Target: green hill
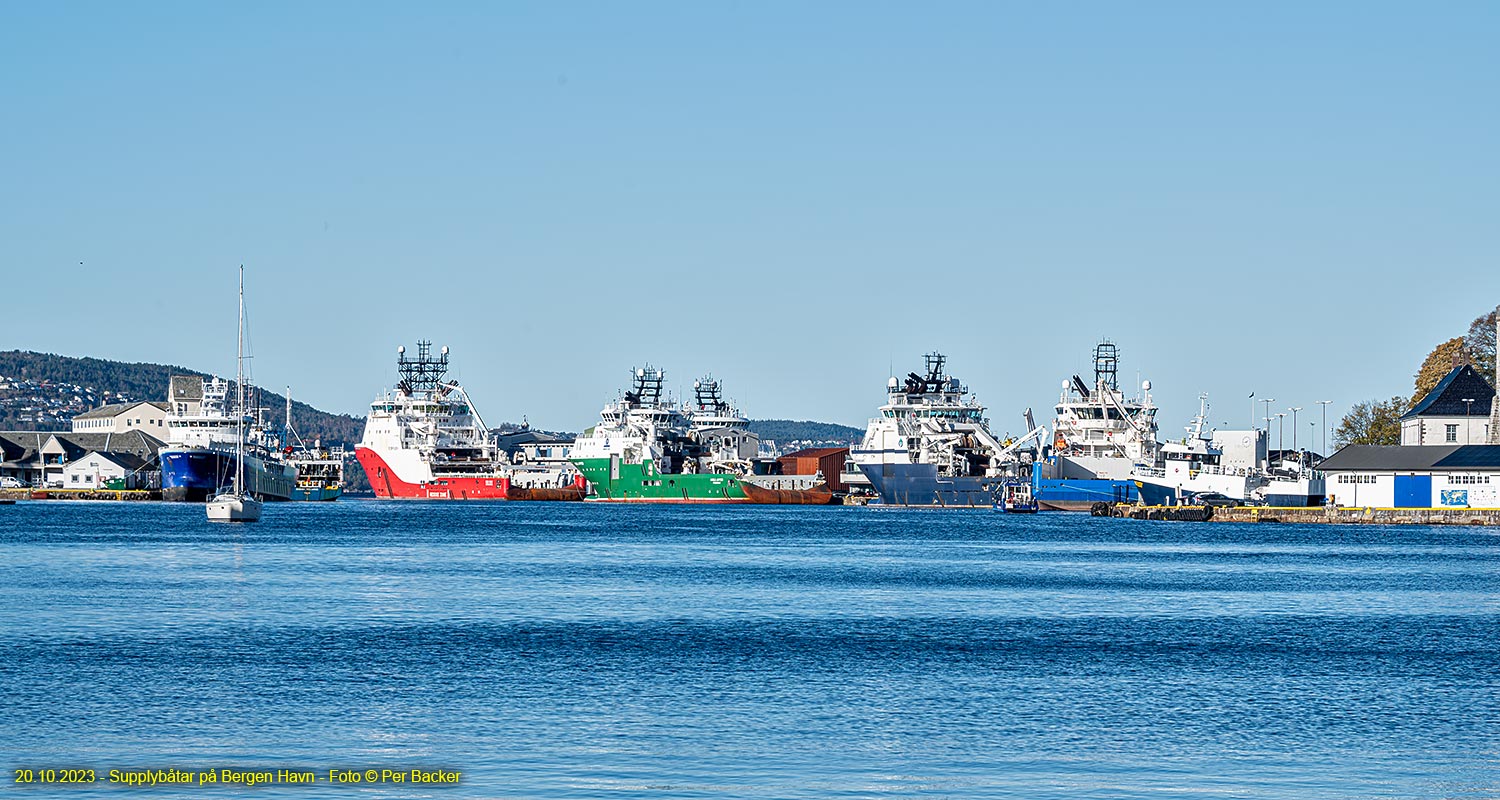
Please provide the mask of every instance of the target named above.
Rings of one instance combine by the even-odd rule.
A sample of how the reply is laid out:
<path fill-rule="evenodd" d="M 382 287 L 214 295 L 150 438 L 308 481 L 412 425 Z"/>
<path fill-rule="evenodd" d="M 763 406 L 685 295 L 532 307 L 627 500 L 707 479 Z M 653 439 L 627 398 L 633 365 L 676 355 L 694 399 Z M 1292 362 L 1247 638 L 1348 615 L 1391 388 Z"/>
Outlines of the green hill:
<path fill-rule="evenodd" d="M 169 375 L 205 376 L 203 372 L 178 366 L 149 363 L 129 363 L 13 350 L 0 352 L 0 374 L 8 386 L 0 391 L 0 430 L 57 430 L 70 428 L 72 416 L 112 401 L 165 401 Z M 293 400 L 293 425 L 304 439 L 321 438 L 325 445 L 343 444 L 352 447 L 362 435 L 363 418 L 327 413 Z M 285 397 L 274 392 L 260 391 L 260 403 L 278 415 L 285 406 Z"/>
<path fill-rule="evenodd" d="M 864 430 L 840 424 L 809 421 L 779 420 L 752 420 L 749 428 L 763 440 L 774 440 L 783 447 L 792 442 L 842 443 L 847 444 L 858 442 Z"/>

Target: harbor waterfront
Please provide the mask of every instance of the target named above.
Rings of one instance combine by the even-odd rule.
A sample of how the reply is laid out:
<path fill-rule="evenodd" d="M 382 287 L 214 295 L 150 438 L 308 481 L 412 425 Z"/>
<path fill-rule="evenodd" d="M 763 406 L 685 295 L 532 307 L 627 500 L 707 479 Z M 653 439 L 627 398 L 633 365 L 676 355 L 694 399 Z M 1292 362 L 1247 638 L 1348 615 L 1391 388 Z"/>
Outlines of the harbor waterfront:
<path fill-rule="evenodd" d="M 343 499 L 336 503 L 278 503 L 258 527 L 213 527 L 193 504 L 22 503 L 0 510 L 0 665 L 7 769 L 60 764 L 99 771 L 96 786 L 30 786 L 27 797 L 117 796 L 109 770 L 228 768 L 254 774 L 368 768 L 461 774 L 451 796 L 554 798 L 1094 797 L 1419 798 L 1494 797 L 1500 789 L 1500 541 L 1489 528 L 1168 524 L 1088 517 L 866 508 L 498 503 L 405 504 Z M 256 788 L 256 797 L 429 796 L 424 786 L 306 787 L 272 782 Z M 234 788 L 155 786 L 152 795 L 200 797 Z"/>

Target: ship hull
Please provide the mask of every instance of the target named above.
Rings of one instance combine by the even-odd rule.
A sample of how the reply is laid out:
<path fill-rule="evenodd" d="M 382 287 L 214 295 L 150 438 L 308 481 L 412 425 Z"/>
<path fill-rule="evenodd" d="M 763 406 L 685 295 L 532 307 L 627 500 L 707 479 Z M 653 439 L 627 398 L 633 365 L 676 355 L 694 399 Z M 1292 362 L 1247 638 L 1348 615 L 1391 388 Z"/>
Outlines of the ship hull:
<path fill-rule="evenodd" d="M 205 502 L 231 483 L 236 470 L 235 453 L 206 448 L 174 448 L 163 448 L 160 454 L 162 493 L 163 500 L 177 502 Z M 295 468 L 247 454 L 244 458 L 244 490 L 246 494 L 268 501 L 292 500 L 296 481 Z"/>
<path fill-rule="evenodd" d="M 654 463 L 648 460 L 641 464 L 628 464 L 606 458 L 592 458 L 572 461 L 593 488 L 587 499 L 592 502 L 622 502 L 676 504 L 727 504 L 751 502 L 745 493 L 743 483 L 733 475 L 711 473 L 705 474 L 663 474 L 655 470 Z"/>
<path fill-rule="evenodd" d="M 938 476 L 936 466 L 929 464 L 905 464 L 875 463 L 858 465 L 880 497 L 881 504 L 895 506 L 953 508 L 995 508 L 1000 501 L 1002 488 L 999 478 L 969 477 L 950 478 Z"/>
<path fill-rule="evenodd" d="M 836 497 L 825 484 L 806 489 L 783 489 L 762 487 L 752 483 L 743 483 L 742 488 L 749 502 L 757 504 L 778 505 L 830 505 L 836 501 Z"/>
<path fill-rule="evenodd" d="M 433 475 L 431 479 L 419 482 L 403 480 L 379 453 L 367 447 L 356 448 L 356 458 L 363 469 L 377 499 L 467 501 L 503 501 L 508 499 L 508 480 L 498 474 L 482 475 Z"/>
<path fill-rule="evenodd" d="M 1113 503 L 1133 503 L 1138 495 L 1134 482 L 1127 480 L 1091 479 L 1055 479 L 1037 478 L 1035 485 L 1035 498 L 1040 507 L 1047 510 L 1072 511 L 1090 511 L 1094 503 L 1100 502 Z"/>
<path fill-rule="evenodd" d="M 294 489 L 291 497 L 292 501 L 311 502 L 324 502 L 336 500 L 342 495 L 342 489 L 338 487 L 322 486 L 299 486 Z"/>

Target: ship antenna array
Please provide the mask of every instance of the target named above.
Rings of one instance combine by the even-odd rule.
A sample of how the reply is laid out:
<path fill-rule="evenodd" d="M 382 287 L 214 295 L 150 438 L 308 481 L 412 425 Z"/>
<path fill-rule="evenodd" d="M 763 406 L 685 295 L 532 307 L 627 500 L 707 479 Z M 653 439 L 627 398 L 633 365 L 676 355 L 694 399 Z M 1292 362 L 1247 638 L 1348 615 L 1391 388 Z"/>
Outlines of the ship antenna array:
<path fill-rule="evenodd" d="M 418 352 L 415 358 L 408 358 L 404 346 L 398 348 L 398 370 L 402 377 L 401 386 L 408 393 L 433 390 L 446 373 L 448 368 L 449 352 L 448 347 L 444 346 L 437 357 L 431 356 L 431 340 L 418 340 L 417 345 Z"/>
<path fill-rule="evenodd" d="M 727 405 L 722 398 L 721 383 L 710 376 L 706 377 L 699 381 L 695 381 L 694 386 L 696 401 L 700 409 L 711 409 L 717 413 L 724 414 Z"/>
<path fill-rule="evenodd" d="M 925 355 L 927 374 L 927 382 L 931 384 L 937 384 L 941 382 L 943 377 L 943 370 L 946 362 L 946 358 L 942 353 L 933 352 Z"/>
<path fill-rule="evenodd" d="M 1118 349 L 1116 345 L 1105 339 L 1096 346 L 1094 354 L 1095 365 L 1094 367 L 1096 386 L 1102 383 L 1108 390 L 1118 390 L 1117 372 L 1118 368 Z"/>
<path fill-rule="evenodd" d="M 665 375 L 661 369 L 652 367 L 648 364 L 643 368 L 636 369 L 633 373 L 633 393 L 637 401 L 645 405 L 652 406 L 659 404 Z"/>

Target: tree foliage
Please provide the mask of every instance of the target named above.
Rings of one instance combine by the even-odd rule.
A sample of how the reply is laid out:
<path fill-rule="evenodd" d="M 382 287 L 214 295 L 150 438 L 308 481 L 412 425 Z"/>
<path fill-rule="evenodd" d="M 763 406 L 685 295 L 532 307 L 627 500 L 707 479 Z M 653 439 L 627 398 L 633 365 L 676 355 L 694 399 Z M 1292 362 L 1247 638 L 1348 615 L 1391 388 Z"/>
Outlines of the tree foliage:
<path fill-rule="evenodd" d="M 1396 396 L 1386 401 L 1372 400 L 1357 403 L 1340 422 L 1334 433 L 1335 443 L 1340 447 L 1351 444 L 1372 445 L 1400 445 L 1400 415 L 1409 407 L 1407 398 Z"/>
<path fill-rule="evenodd" d="M 1477 318 L 1470 325 L 1467 335 L 1464 338 L 1465 346 L 1471 357 L 1474 367 L 1488 380 L 1493 381 L 1495 374 L 1496 348 L 1496 314 L 1494 310 Z"/>
<path fill-rule="evenodd" d="M 1456 337 L 1436 346 L 1426 358 L 1415 376 L 1414 392 L 1410 402 L 1413 406 L 1427 395 L 1453 367 L 1455 363 L 1469 363 L 1471 360 L 1464 337 Z"/>

